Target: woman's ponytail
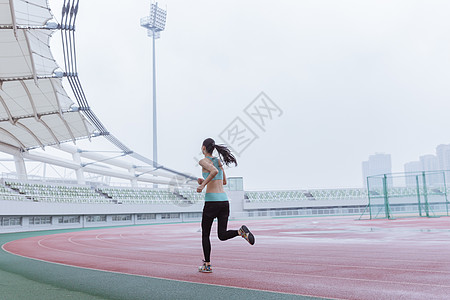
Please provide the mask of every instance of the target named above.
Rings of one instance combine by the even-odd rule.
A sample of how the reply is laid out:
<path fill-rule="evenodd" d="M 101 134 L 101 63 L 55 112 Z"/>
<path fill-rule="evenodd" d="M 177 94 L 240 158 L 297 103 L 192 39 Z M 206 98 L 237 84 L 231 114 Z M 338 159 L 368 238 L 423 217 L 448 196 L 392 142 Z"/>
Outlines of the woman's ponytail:
<path fill-rule="evenodd" d="M 224 161 L 227 166 L 228 166 L 232 163 L 234 163 L 236 167 L 237 165 L 237 161 L 235 157 L 227 147 L 223 145 L 216 145 L 214 140 L 212 138 L 208 138 L 204 140 L 203 145 L 206 149 L 206 152 L 212 154 L 215 148 L 217 150 L 222 161 Z"/>
<path fill-rule="evenodd" d="M 227 147 L 222 145 L 215 145 L 215 148 L 218 152 L 222 159 L 228 167 L 231 163 L 234 163 L 236 167 L 237 165 L 237 161 L 235 157 Z"/>

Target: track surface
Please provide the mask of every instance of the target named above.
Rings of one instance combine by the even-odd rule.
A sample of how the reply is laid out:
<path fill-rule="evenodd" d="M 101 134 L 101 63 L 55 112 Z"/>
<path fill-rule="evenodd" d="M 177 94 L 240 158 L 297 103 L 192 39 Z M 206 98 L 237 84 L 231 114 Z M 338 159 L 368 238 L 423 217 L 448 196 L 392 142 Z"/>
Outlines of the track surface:
<path fill-rule="evenodd" d="M 198 224 L 173 224 L 115 228 L 57 234 L 27 238 L 10 242 L 3 246 L 4 250 L 21 256 L 79 267 L 176 280 L 330 298 L 351 299 L 447 299 L 450 292 L 450 218 L 358 221 L 348 217 L 302 218 L 249 221 L 245 223 L 256 235 L 256 243 L 253 247 L 240 237 L 221 243 L 215 235 L 215 223 L 212 235 L 212 252 L 213 274 L 202 274 L 197 272 L 197 266 L 201 264 L 201 234 Z M 242 224 L 230 221 L 229 228 L 237 228 Z"/>

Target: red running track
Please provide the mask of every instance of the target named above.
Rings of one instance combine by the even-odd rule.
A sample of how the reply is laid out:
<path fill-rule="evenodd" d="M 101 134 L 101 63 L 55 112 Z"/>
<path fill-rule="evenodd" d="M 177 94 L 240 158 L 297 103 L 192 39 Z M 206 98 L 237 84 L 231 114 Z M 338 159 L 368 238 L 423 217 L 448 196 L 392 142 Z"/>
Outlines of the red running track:
<path fill-rule="evenodd" d="M 252 247 L 240 237 L 221 243 L 212 232 L 212 261 L 214 273 L 210 274 L 198 273 L 197 268 L 201 263 L 202 255 L 199 224 L 172 224 L 114 228 L 40 236 L 13 241 L 2 246 L 6 251 L 31 258 L 74 266 L 137 275 L 209 284 L 220 285 L 331 298 L 350 299 L 448 299 L 450 292 L 450 218 L 357 221 L 349 217 L 301 218 L 248 221 L 245 223 L 256 235 L 256 244 Z M 229 228 L 237 228 L 242 224 L 230 221 Z"/>

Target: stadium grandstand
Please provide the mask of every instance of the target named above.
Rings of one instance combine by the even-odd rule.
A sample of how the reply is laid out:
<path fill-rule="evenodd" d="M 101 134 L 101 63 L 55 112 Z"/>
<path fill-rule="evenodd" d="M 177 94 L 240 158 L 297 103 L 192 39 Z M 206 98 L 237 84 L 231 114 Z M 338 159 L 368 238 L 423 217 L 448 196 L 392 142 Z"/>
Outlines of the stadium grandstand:
<path fill-rule="evenodd" d="M 197 178 L 154 161 L 131 150 L 109 132 L 91 109 L 78 76 L 75 43 L 75 24 L 78 11 L 78 1 L 67 0 L 62 3 L 61 17 L 57 20 L 50 9 L 46 0 L 23 1 L 19 0 L 0 0 L 0 150 L 2 157 L 0 164 L 3 169 L 0 185 L 0 232 L 147 223 L 169 221 L 199 220 L 201 216 L 203 195 L 195 192 Z M 266 191 L 244 191 L 243 177 L 229 178 L 227 189 L 231 202 L 231 218 L 250 217 L 353 214 L 359 215 L 365 212 L 368 206 L 368 190 L 360 188 L 334 189 L 309 189 Z M 56 33 L 61 35 L 64 62 L 57 64 L 50 49 L 50 37 Z M 389 188 L 389 195 L 415 195 L 415 188 Z M 377 191 L 372 190 L 372 197 L 376 198 Z"/>
<path fill-rule="evenodd" d="M 2 173 L 2 184 L 0 188 L 2 207 L 2 229 L 9 224 L 6 220 L 21 220 L 12 224 L 25 223 L 21 216 L 25 211 L 33 214 L 39 212 L 43 215 L 52 214 L 52 208 L 42 208 L 39 204 L 79 204 L 84 206 L 77 211 L 91 211 L 84 205 L 131 204 L 173 205 L 185 201 L 193 205 L 183 194 L 172 192 L 168 189 L 142 190 L 137 188 L 141 184 L 152 184 L 186 186 L 195 178 L 149 159 L 131 150 L 110 133 L 90 108 L 78 75 L 75 45 L 75 23 L 78 10 L 78 1 L 64 1 L 60 20 L 56 20 L 45 0 L 25 1 L 0 0 L 0 150 L 2 154 L 1 164 L 7 171 Z M 51 53 L 49 40 L 57 32 L 61 35 L 64 62 L 59 66 Z M 129 189 L 117 189 L 99 186 L 99 178 L 128 183 Z M 52 170 L 58 174 L 72 172 L 75 178 L 60 176 L 57 183 L 44 174 Z M 39 176 L 32 173 L 39 165 L 50 170 Z M 70 213 L 73 209 L 60 207 L 60 213 Z M 196 201 L 200 198 L 188 192 L 183 192 Z M 70 87 L 69 94 L 64 87 L 64 83 Z M 109 206 L 102 211 L 105 215 L 109 210 Z M 7 165 L 13 163 L 13 168 Z"/>

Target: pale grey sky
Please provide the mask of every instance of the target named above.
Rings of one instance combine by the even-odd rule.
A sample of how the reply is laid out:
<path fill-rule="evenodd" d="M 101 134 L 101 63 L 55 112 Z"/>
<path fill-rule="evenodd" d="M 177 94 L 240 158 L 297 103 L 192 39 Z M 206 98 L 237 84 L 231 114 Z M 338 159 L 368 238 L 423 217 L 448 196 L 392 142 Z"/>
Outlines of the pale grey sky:
<path fill-rule="evenodd" d="M 200 170 L 193 161 L 205 137 L 213 137 L 220 143 L 219 134 L 236 116 L 245 117 L 243 110 L 262 90 L 283 110 L 283 114 L 268 125 L 266 132 L 258 131 L 259 138 L 238 157 L 239 166 L 228 170 L 228 176 L 243 176 L 246 189 L 290 189 L 340 187 L 359 187 L 362 183 L 361 162 L 377 151 L 392 154 L 393 171 L 403 171 L 403 164 L 424 154 L 433 153 L 437 144 L 450 143 L 450 100 L 450 1 L 335 1 L 255 1 L 167 1 L 158 2 L 168 9 L 166 28 L 157 42 L 157 58 L 159 162 L 178 170 L 200 175 Z M 81 1 L 77 23 L 77 46 L 79 74 L 91 107 L 111 132 L 133 150 L 152 157 L 151 80 L 151 40 L 139 25 L 139 18 L 148 15 L 150 1 Z M 56 36 L 52 44 L 56 58 L 62 64 L 58 40 Z M 58 16 L 62 1 L 51 0 L 50 4 Z"/>

